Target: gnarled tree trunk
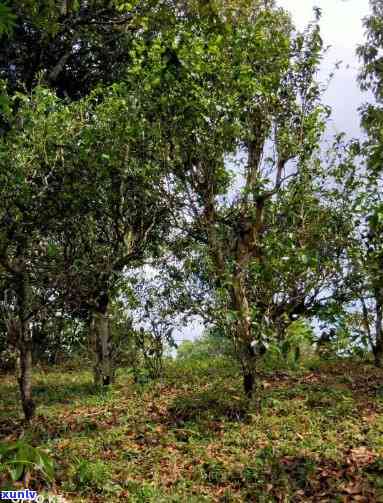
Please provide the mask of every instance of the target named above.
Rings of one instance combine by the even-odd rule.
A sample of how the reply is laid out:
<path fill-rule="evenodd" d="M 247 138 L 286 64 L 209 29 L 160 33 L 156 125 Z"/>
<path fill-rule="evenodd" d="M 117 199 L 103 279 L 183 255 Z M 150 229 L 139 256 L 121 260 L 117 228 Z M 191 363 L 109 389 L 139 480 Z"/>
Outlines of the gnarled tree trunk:
<path fill-rule="evenodd" d="M 245 394 L 248 398 L 252 398 L 254 392 L 256 380 L 256 356 L 252 353 L 251 348 L 249 344 L 244 351 L 244 357 L 242 357 L 243 369 L 243 385 Z"/>
<path fill-rule="evenodd" d="M 243 371 L 243 380 L 244 392 L 249 399 L 253 396 L 256 376 L 256 356 L 251 345 L 252 340 L 251 311 L 246 294 L 245 279 L 245 274 L 241 271 L 234 276 L 232 295 L 233 295 L 233 304 L 238 314 L 238 318 L 236 328 L 236 339 L 239 346 L 239 354 Z"/>
<path fill-rule="evenodd" d="M 15 282 L 16 303 L 18 312 L 7 322 L 7 327 L 8 337 L 10 344 L 17 348 L 19 353 L 17 375 L 23 411 L 26 421 L 30 422 L 34 415 L 36 406 L 32 396 L 32 358 L 33 336 L 32 329 L 28 314 L 29 298 L 29 289 L 28 278 L 25 272 L 25 261 L 20 257 L 13 265 L 13 271 Z"/>
<path fill-rule="evenodd" d="M 25 418 L 28 422 L 33 418 L 35 410 L 35 404 L 32 397 L 32 345 L 30 340 L 28 335 L 24 339 L 24 343 L 20 347 L 20 362 L 19 375 L 18 379 L 23 410 Z"/>
<path fill-rule="evenodd" d="M 94 373 L 94 383 L 97 385 L 108 385 L 112 383 L 114 378 L 114 372 L 112 358 L 112 349 L 108 308 L 108 299 L 106 294 L 99 303 L 96 310 L 92 313 L 92 317 L 90 325 L 90 335 L 91 343 L 94 359 L 94 365 L 93 369 Z"/>
<path fill-rule="evenodd" d="M 14 318 L 7 321 L 7 325 L 8 339 L 10 343 L 18 349 L 18 355 L 16 369 L 23 411 L 25 418 L 28 422 L 33 418 L 35 410 L 35 404 L 32 397 L 32 334 L 31 334 L 28 322 Z"/>

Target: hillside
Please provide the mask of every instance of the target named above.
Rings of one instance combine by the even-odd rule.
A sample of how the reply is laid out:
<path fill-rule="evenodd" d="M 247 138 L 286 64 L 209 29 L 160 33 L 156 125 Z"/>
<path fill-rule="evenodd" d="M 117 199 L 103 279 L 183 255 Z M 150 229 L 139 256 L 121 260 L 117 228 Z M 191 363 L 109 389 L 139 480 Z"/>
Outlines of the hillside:
<path fill-rule="evenodd" d="M 258 377 L 258 388 L 255 398 L 249 403 L 245 400 L 234 368 L 217 361 L 215 365 L 204 361 L 198 366 L 171 364 L 167 369 L 167 377 L 156 384 L 134 384 L 128 374 L 119 375 L 116 385 L 108 391 L 95 391 L 91 384 L 91 375 L 86 372 L 52 370 L 35 374 L 38 417 L 24 438 L 34 445 L 41 445 L 55 460 L 55 480 L 53 491 L 74 502 L 240 502 L 318 502 L 383 501 L 383 372 L 367 365 L 349 361 L 335 361 L 296 371 L 263 371 Z M 9 440 L 14 440 L 21 432 L 22 425 L 16 399 L 16 390 L 13 378 L 1 377 L 2 407 L 0 428 Z M 44 484 L 35 471 L 28 486 L 41 490 Z"/>

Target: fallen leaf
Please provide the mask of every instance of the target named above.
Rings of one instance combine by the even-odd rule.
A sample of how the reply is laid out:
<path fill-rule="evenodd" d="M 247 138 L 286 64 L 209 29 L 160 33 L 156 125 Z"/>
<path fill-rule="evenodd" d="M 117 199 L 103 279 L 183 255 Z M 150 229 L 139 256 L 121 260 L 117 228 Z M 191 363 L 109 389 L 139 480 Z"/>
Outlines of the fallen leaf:
<path fill-rule="evenodd" d="M 340 486 L 342 491 L 346 493 L 347 494 L 353 495 L 357 495 L 361 493 L 362 492 L 362 488 L 359 482 L 350 482 L 346 485 L 344 484 Z"/>
<path fill-rule="evenodd" d="M 376 454 L 365 446 L 360 447 L 356 448 L 350 450 L 349 456 L 349 460 L 357 465 L 358 467 L 367 465 L 373 462 L 376 457 Z"/>

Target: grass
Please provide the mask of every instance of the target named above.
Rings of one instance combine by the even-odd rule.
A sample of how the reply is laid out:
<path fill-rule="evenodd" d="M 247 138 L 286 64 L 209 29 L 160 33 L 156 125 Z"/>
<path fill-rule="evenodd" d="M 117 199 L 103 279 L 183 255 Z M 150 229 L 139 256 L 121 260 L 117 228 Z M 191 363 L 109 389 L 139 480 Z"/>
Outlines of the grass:
<path fill-rule="evenodd" d="M 78 502 L 251 502 L 347 502 L 352 501 L 383 502 L 383 372 L 368 365 L 347 361 L 337 361 L 294 371 L 275 372 L 268 370 L 260 373 L 256 398 L 249 404 L 242 393 L 238 371 L 228 364 L 198 366 L 171 364 L 167 370 L 167 377 L 159 382 L 136 385 L 126 372 L 120 374 L 115 385 L 108 391 L 93 388 L 90 372 L 61 371 L 35 372 L 34 379 L 38 415 L 32 426 L 24 435 L 27 440 L 46 449 L 54 459 L 56 468 L 56 490 L 69 501 Z M 0 430 L 3 439 L 15 439 L 23 430 L 13 377 L 3 375 L 0 379 Z M 32 480 L 30 485 L 38 488 L 41 481 Z"/>

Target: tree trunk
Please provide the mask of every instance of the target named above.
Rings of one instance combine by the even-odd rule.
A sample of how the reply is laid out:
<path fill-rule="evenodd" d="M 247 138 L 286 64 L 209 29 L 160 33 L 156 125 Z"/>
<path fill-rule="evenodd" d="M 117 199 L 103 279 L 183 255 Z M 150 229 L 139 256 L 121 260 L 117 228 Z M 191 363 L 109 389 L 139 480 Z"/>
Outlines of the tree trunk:
<path fill-rule="evenodd" d="M 253 373 L 244 371 L 243 381 L 244 391 L 246 395 L 248 398 L 252 398 L 253 394 L 255 381 L 255 377 Z"/>
<path fill-rule="evenodd" d="M 236 326 L 236 338 L 240 351 L 240 355 L 243 371 L 243 380 L 244 392 L 249 399 L 253 396 L 256 372 L 256 356 L 251 345 L 252 339 L 251 312 L 246 294 L 245 281 L 245 277 L 242 271 L 235 276 L 233 283 L 233 304 L 238 314 L 238 318 Z"/>
<path fill-rule="evenodd" d="M 15 367 L 20 393 L 22 406 L 25 418 L 29 422 L 33 417 L 35 409 L 35 404 L 32 398 L 32 340 L 31 335 L 28 331 L 28 323 L 17 319 L 8 320 L 7 326 L 8 334 L 8 338 L 11 343 L 16 346 L 18 350 L 18 354 Z"/>
<path fill-rule="evenodd" d="M 381 291 L 376 297 L 376 317 L 375 336 L 376 334 L 375 340 L 374 353 L 375 365 L 381 369 L 383 366 L 383 299 L 381 299 Z"/>
<path fill-rule="evenodd" d="M 18 365 L 18 381 L 23 411 L 26 421 L 30 422 L 34 415 L 36 406 L 32 397 L 32 358 L 33 336 L 30 324 L 27 314 L 28 313 L 29 297 L 28 279 L 24 267 L 25 265 L 23 260 L 19 260 L 15 274 L 18 311 L 18 316 L 8 321 L 8 338 L 17 348 L 19 352 Z"/>
<path fill-rule="evenodd" d="M 243 373 L 243 385 L 245 394 L 248 399 L 252 398 L 255 388 L 256 378 L 256 374 L 257 356 L 253 348 L 249 343 L 245 343 L 241 352 L 241 356 Z"/>
<path fill-rule="evenodd" d="M 34 415 L 35 409 L 35 404 L 32 398 L 32 349 L 30 341 L 26 341 L 24 337 L 24 344 L 20 345 L 19 375 L 18 379 L 23 410 L 26 421 L 30 422 Z"/>
<path fill-rule="evenodd" d="M 97 310 L 93 312 L 90 328 L 91 343 L 94 357 L 94 383 L 97 385 L 108 385 L 112 383 L 114 375 L 111 353 L 111 344 L 110 327 L 108 313 L 108 303 L 106 302 Z"/>

